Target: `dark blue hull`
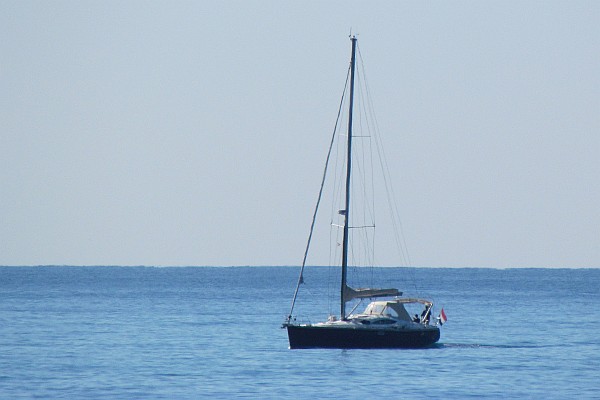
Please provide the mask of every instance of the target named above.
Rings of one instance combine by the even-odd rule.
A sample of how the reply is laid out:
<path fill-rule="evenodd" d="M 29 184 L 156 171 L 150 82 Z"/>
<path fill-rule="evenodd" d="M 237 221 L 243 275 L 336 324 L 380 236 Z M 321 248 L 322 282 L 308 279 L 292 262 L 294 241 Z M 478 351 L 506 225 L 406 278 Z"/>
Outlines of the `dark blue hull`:
<path fill-rule="evenodd" d="M 287 325 L 290 349 L 315 348 L 337 348 L 356 349 L 391 348 L 421 348 L 431 346 L 439 340 L 441 331 L 436 327 L 428 327 L 421 330 L 364 329 L 343 328 L 331 326 L 309 326 Z"/>

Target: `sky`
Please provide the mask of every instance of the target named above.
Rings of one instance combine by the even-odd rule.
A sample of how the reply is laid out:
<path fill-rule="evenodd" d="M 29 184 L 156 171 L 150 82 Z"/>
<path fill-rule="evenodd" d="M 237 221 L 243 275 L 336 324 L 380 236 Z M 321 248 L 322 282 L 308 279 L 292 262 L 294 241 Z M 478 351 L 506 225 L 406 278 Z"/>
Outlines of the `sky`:
<path fill-rule="evenodd" d="M 300 265 L 328 145 L 349 61 L 349 33 L 357 33 L 380 129 L 385 134 L 387 155 L 411 264 L 421 267 L 594 267 L 600 264 L 600 1 L 459 1 L 455 2 L 261 1 L 1 1 L 0 11 L 0 265 Z M 392 250 L 378 256 L 383 265 L 399 265 Z M 312 263 L 326 263 L 317 254 Z"/>

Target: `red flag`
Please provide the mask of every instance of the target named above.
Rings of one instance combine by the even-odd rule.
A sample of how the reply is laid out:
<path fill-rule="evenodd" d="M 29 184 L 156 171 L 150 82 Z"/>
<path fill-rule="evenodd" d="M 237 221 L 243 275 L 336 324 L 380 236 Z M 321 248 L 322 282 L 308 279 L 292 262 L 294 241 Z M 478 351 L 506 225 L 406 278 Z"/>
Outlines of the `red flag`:
<path fill-rule="evenodd" d="M 446 314 L 445 313 L 442 307 L 440 314 L 438 318 L 440 322 L 440 325 L 443 325 L 447 320 Z"/>

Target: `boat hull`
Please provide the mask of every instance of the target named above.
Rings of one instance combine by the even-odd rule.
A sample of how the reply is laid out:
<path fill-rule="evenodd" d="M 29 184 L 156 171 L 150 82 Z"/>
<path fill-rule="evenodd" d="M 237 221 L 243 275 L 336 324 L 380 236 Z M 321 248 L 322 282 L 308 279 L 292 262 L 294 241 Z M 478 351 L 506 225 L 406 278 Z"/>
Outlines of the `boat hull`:
<path fill-rule="evenodd" d="M 438 341 L 440 337 L 439 328 L 431 326 L 423 329 L 413 330 L 379 329 L 367 329 L 327 326 L 297 325 L 287 325 L 290 349 L 317 348 L 343 348 L 350 349 L 357 348 L 361 349 L 384 348 L 418 348 L 429 347 Z"/>

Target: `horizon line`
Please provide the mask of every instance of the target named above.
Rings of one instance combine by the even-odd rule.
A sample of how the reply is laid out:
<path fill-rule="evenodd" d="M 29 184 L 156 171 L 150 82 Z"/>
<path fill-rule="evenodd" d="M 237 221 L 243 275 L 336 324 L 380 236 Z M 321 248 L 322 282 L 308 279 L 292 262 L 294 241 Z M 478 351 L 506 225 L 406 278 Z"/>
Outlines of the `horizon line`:
<path fill-rule="evenodd" d="M 300 268 L 300 265 L 223 265 L 171 265 L 161 264 L 157 265 L 135 264 L 125 264 L 121 265 L 117 264 L 84 264 L 80 265 L 72 264 L 34 264 L 12 265 L 0 265 L 0 268 L 26 268 L 49 267 L 82 267 L 86 268 L 99 267 L 126 268 Z M 519 269 L 600 269 L 600 266 L 593 267 L 587 266 L 562 266 L 558 267 L 542 266 L 516 266 L 499 267 L 487 266 L 415 266 L 387 265 L 385 266 L 374 266 L 374 268 L 411 268 L 432 269 L 494 269 L 498 270 Z M 322 268 L 330 267 L 334 268 L 337 266 L 317 265 L 307 265 L 307 267 Z M 355 266 L 352 268 L 373 268 L 369 266 Z"/>

